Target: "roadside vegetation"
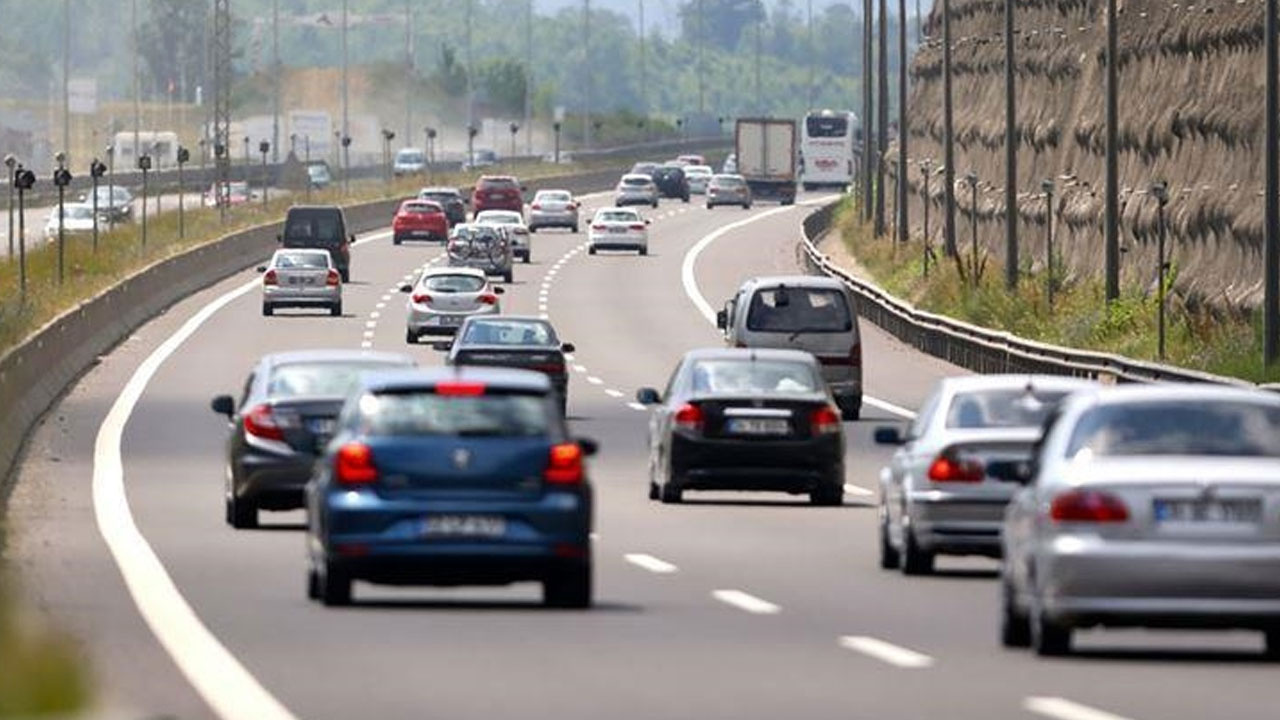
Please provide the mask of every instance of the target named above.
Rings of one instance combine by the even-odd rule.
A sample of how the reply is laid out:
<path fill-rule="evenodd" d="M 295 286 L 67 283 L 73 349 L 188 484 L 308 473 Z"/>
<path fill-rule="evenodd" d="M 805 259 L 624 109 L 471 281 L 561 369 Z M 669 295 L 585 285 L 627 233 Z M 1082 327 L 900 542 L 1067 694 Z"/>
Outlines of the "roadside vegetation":
<path fill-rule="evenodd" d="M 1049 308 L 1047 277 L 1042 267 L 1023 266 L 1017 291 L 1010 293 L 1004 287 L 1004 270 L 999 258 L 986 254 L 980 258 L 980 278 L 975 288 L 971 278 L 969 248 L 961 242 L 961 262 L 943 255 L 941 247 L 935 247 L 936 259 L 930 262 L 928 278 L 924 274 L 924 250 L 917 238 L 903 248 L 889 236 L 875 239 L 871 226 L 860 221 L 853 198 L 847 198 L 836 213 L 834 227 L 864 277 L 921 309 L 985 327 L 1011 332 L 1024 338 L 1069 347 L 1114 353 L 1135 359 L 1158 362 L 1158 307 L 1156 287 L 1123 286 L 1121 297 L 1108 308 L 1101 278 L 1054 275 L 1053 308 Z M 1280 368 L 1263 368 L 1261 320 L 1257 313 L 1215 308 L 1170 292 L 1167 299 L 1165 363 L 1257 382 L 1280 382 Z M 1178 270 L 1174 265 L 1167 282 L 1171 285 Z"/>
<path fill-rule="evenodd" d="M 88 679 L 71 643 L 35 623 L 20 621 L 15 608 L 5 595 L 4 588 L 8 578 L 3 576 L 0 580 L 0 718 L 32 718 L 50 715 L 63 716 L 83 709 L 90 700 Z"/>

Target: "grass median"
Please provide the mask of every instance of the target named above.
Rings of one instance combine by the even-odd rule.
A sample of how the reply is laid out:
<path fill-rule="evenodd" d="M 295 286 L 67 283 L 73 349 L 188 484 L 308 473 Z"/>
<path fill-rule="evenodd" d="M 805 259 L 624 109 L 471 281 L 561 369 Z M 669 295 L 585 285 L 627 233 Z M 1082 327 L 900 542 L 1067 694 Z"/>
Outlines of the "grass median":
<path fill-rule="evenodd" d="M 1023 266 L 1017 290 L 1010 292 L 1004 286 L 1004 269 L 997 257 L 981 256 L 978 282 L 974 284 L 968 247 L 961 247 L 961 262 L 943 255 L 940 246 L 925 278 L 923 247 L 917 239 L 901 247 L 891 236 L 875 239 L 870 225 L 859 220 L 853 198 L 846 198 L 837 211 L 833 227 L 860 273 L 889 292 L 908 301 L 920 309 L 984 327 L 1010 332 L 1027 339 L 1074 348 L 1100 351 L 1260 382 L 1280 382 L 1280 368 L 1265 368 L 1262 362 L 1262 333 L 1260 313 L 1210 306 L 1170 292 L 1166 302 L 1166 354 L 1162 362 L 1158 355 L 1158 294 L 1155 287 L 1124 286 L 1120 298 L 1107 307 L 1102 279 L 1091 276 L 1065 276 L 1055 267 L 1053 305 L 1048 302 L 1048 279 L 1042 267 Z M 1177 267 L 1172 268 L 1169 283 L 1177 274 Z"/>

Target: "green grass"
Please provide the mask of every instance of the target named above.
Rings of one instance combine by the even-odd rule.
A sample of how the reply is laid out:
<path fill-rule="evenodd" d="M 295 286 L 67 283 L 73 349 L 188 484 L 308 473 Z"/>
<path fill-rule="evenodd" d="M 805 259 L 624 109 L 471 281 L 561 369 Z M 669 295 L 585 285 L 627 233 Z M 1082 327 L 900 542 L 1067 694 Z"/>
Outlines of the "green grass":
<path fill-rule="evenodd" d="M 874 239 L 871 227 L 860 221 L 852 198 L 847 198 L 836 213 L 834 226 L 845 245 L 877 285 L 921 309 L 985 327 L 1011 332 L 1024 338 L 1069 347 L 1114 353 L 1135 359 L 1158 362 L 1156 292 L 1137 287 L 1124 287 L 1120 298 L 1107 307 L 1102 281 L 1094 277 L 1056 277 L 1053 307 L 1049 308 L 1046 275 L 1024 266 L 1016 292 L 1010 293 L 1004 287 L 1004 269 L 998 257 L 985 256 L 978 264 L 985 265 L 978 286 L 964 280 L 955 259 L 945 257 L 937 247 L 938 265 L 931 264 L 928 278 L 923 277 L 923 248 L 917 240 L 902 248 L 888 236 Z M 1256 313 L 1209 307 L 1170 293 L 1166 313 L 1166 355 L 1163 363 L 1259 382 L 1280 382 L 1280 368 L 1263 367 L 1261 322 Z M 969 247 L 961 245 L 966 271 L 969 263 Z"/>
<path fill-rule="evenodd" d="M 67 639 L 29 623 L 20 622 L 11 603 L 0 596 L 0 718 L 31 718 L 46 715 L 63 715 L 81 710 L 88 704 L 90 697 L 88 678 L 72 644 Z"/>

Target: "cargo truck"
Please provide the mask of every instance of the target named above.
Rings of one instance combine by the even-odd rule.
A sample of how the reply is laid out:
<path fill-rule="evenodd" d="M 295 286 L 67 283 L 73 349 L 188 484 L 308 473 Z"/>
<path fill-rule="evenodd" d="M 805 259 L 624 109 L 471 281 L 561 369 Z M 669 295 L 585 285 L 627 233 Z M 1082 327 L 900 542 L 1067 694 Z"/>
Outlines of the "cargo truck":
<path fill-rule="evenodd" d="M 738 173 L 744 177 L 750 188 L 754 199 L 777 199 L 784 205 L 794 204 L 796 194 L 797 172 L 797 128 L 794 120 L 769 118 L 742 118 L 737 120 L 735 131 L 735 144 Z"/>

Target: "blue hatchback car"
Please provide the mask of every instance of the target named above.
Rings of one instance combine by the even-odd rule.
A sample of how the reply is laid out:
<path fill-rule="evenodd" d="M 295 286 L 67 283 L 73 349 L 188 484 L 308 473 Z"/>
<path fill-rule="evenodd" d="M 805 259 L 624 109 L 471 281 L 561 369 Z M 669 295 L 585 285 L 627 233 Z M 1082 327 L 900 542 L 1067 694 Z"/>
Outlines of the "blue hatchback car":
<path fill-rule="evenodd" d="M 570 439 L 554 388 L 544 373 L 492 368 L 438 368 L 368 373 L 343 407 L 335 434 L 307 485 L 309 596 L 328 605 L 350 604 L 353 580 L 392 585 L 503 585 L 520 581 L 541 581 L 547 606 L 588 608 L 592 597 L 591 531 L 594 507 L 584 459 L 597 450 L 594 441 Z"/>

